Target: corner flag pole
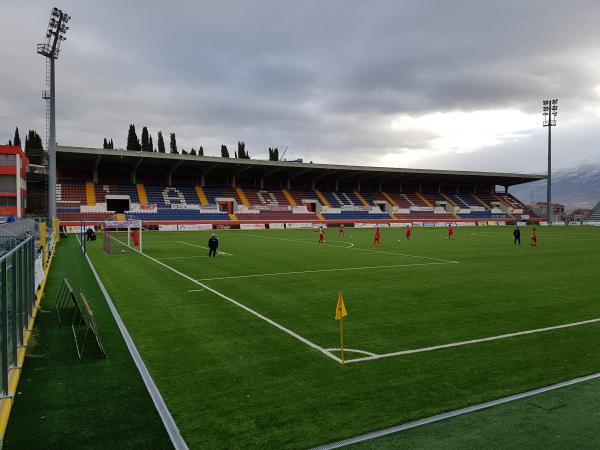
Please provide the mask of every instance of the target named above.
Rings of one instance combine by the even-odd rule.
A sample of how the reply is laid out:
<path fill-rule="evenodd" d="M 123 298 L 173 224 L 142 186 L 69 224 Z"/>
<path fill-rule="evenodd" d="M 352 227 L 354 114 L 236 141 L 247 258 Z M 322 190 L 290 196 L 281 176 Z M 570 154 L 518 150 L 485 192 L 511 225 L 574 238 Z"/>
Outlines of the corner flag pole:
<path fill-rule="evenodd" d="M 335 319 L 340 321 L 340 339 L 341 361 L 342 366 L 345 362 L 344 357 L 343 330 L 343 319 L 347 314 L 341 290 L 340 290 L 338 295 L 338 299 L 336 309 L 336 314 Z"/>
<path fill-rule="evenodd" d="M 344 354 L 343 335 L 343 318 L 340 318 L 340 329 L 341 355 L 341 364 L 344 364 L 345 360 L 344 359 Z"/>

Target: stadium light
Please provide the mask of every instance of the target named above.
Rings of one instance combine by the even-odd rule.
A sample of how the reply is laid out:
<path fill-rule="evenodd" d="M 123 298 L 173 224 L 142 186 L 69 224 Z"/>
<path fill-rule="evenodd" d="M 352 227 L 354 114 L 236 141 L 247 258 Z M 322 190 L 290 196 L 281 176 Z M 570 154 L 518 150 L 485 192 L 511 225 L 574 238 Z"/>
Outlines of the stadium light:
<path fill-rule="evenodd" d="M 547 203 L 546 207 L 547 209 L 546 213 L 547 223 L 552 224 L 551 188 L 551 128 L 557 124 L 558 104 L 558 99 L 553 99 L 551 100 L 542 100 L 543 127 L 548 127 L 548 162 L 547 185 Z"/>
<path fill-rule="evenodd" d="M 56 210 L 56 144 L 55 109 L 55 61 L 59 55 L 61 42 L 66 40 L 65 35 L 69 28 L 67 25 L 71 17 L 56 7 L 51 10 L 46 36 L 46 42 L 37 45 L 37 53 L 47 58 L 46 73 L 46 83 L 49 87 L 49 91 L 43 90 L 42 97 L 47 102 L 46 115 L 46 130 L 48 157 L 48 217 L 53 218 L 57 217 Z"/>

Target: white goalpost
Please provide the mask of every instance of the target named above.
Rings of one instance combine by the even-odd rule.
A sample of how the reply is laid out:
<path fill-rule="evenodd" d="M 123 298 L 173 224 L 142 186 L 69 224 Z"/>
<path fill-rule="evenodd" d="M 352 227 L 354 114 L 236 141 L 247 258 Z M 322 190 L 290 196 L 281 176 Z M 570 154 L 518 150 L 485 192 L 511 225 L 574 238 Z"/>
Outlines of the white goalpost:
<path fill-rule="evenodd" d="M 143 253 L 143 229 L 141 220 L 127 220 L 123 221 L 113 220 L 109 220 L 99 224 L 104 234 L 104 251 L 109 254 L 117 254 L 124 253 L 134 250 Z"/>

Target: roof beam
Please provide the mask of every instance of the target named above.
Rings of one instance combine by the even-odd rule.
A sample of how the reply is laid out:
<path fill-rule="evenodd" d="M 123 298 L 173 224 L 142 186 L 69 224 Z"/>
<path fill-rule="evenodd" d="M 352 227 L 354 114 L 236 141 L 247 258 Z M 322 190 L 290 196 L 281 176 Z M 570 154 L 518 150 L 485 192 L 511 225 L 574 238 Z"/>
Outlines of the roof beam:
<path fill-rule="evenodd" d="M 382 178 L 386 175 L 385 174 L 377 173 L 376 174 L 370 173 L 369 176 L 364 177 L 360 178 L 360 183 L 365 182 L 371 180 L 375 178 L 379 178 L 384 179 Z M 399 174 L 394 174 L 394 177 L 398 175 L 401 175 Z"/>
<path fill-rule="evenodd" d="M 220 165 L 220 163 L 216 163 L 206 169 L 202 170 L 202 174 L 205 175 L 206 175 Z"/>
<path fill-rule="evenodd" d="M 135 163 L 133 168 L 134 172 L 137 172 L 137 170 L 142 163 L 144 159 L 143 157 L 140 157 L 136 163 Z"/>
<path fill-rule="evenodd" d="M 340 176 L 338 176 L 337 179 L 339 181 L 346 180 L 362 173 L 364 172 L 362 171 L 350 171 Z"/>
<path fill-rule="evenodd" d="M 179 160 L 172 165 L 169 170 L 169 173 L 173 173 L 184 161 L 185 160 Z"/>
<path fill-rule="evenodd" d="M 94 166 L 94 170 L 97 171 L 98 168 L 101 160 L 102 155 L 100 154 L 98 154 L 96 159 L 95 162 Z"/>
<path fill-rule="evenodd" d="M 266 172 L 263 174 L 262 175 L 263 177 L 267 177 L 272 175 L 277 172 L 283 169 L 283 167 L 276 167 L 271 170 Z"/>
<path fill-rule="evenodd" d="M 234 171 L 234 176 L 238 177 L 237 176 L 251 168 L 253 167 L 250 165 L 245 165 L 235 172 Z"/>
<path fill-rule="evenodd" d="M 301 170 L 300 172 L 290 175 L 289 178 L 292 179 L 302 175 L 309 172 L 313 170 L 312 168 L 308 168 L 304 170 Z"/>
<path fill-rule="evenodd" d="M 336 173 L 338 172 L 335 170 L 326 170 L 325 173 L 323 173 L 319 175 L 314 177 L 315 180 L 317 180 Z"/>

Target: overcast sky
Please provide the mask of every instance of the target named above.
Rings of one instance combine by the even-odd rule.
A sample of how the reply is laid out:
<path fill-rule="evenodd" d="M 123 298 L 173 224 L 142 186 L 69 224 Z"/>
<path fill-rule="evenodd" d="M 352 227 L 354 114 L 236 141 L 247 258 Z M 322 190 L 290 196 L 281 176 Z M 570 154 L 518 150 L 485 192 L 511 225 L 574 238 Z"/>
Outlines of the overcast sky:
<path fill-rule="evenodd" d="M 226 144 L 232 154 L 241 139 L 254 158 L 266 158 L 268 146 L 290 147 L 286 156 L 319 162 L 430 168 L 544 172 L 548 129 L 542 128 L 541 99 L 560 98 L 558 126 L 552 130 L 555 167 L 573 166 L 585 159 L 597 162 L 600 134 L 600 1 L 475 0 L 467 1 L 250 0 L 230 1 L 81 1 L 3 0 L 0 21 L 0 143 L 6 143 L 18 125 L 23 139 L 26 129 L 36 128 L 45 141 L 45 107 L 40 95 L 44 87 L 45 59 L 35 53 L 35 45 L 43 40 L 51 7 L 58 6 L 73 17 L 57 65 L 57 139 L 59 144 L 100 147 L 104 137 L 113 138 L 116 147 L 124 146 L 129 123 L 135 123 L 139 135 L 146 124 L 156 140 L 156 131 L 175 132 L 180 149 L 203 146 L 207 155 L 219 155 L 220 144 Z"/>

